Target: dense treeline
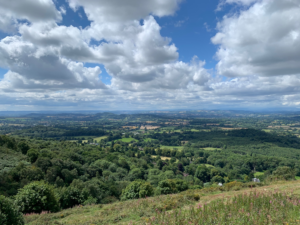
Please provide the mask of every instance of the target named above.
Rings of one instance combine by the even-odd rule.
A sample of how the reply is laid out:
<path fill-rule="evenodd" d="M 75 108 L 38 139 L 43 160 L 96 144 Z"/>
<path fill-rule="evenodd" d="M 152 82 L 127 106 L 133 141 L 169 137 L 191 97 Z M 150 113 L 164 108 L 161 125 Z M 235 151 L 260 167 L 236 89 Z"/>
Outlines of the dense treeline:
<path fill-rule="evenodd" d="M 103 130 L 95 129 L 73 129 L 75 130 L 71 130 L 64 133 L 63 136 L 102 136 L 106 134 L 107 133 Z"/>

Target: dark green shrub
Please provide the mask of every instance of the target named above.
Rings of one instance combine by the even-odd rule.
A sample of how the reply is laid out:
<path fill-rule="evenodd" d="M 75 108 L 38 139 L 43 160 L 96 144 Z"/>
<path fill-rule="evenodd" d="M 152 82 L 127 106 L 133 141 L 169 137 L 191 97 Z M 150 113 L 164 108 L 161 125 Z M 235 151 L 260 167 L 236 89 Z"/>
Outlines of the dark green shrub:
<path fill-rule="evenodd" d="M 187 199 L 194 201 L 199 201 L 200 199 L 200 195 L 198 194 L 192 193 L 188 193 L 185 195 Z"/>
<path fill-rule="evenodd" d="M 177 191 L 176 185 L 174 181 L 175 180 L 167 179 L 169 180 L 164 180 L 160 182 L 159 183 L 157 188 L 160 192 L 160 194 L 169 194 L 176 193 Z"/>
<path fill-rule="evenodd" d="M 211 181 L 213 183 L 223 183 L 221 184 L 225 183 L 225 182 L 224 178 L 218 175 L 216 176 L 214 176 Z"/>
<path fill-rule="evenodd" d="M 291 168 L 286 166 L 281 166 L 283 167 L 278 167 L 276 171 L 274 171 L 270 177 L 271 180 L 277 180 L 275 179 L 282 180 L 293 180 L 295 179 L 296 171 Z"/>
<path fill-rule="evenodd" d="M 186 181 L 177 179 L 167 179 L 169 180 L 164 180 L 160 182 L 159 183 L 157 189 L 158 189 L 156 193 L 159 194 L 171 194 L 180 192 L 184 191 L 188 189 L 188 185 Z"/>
<path fill-rule="evenodd" d="M 70 208 L 74 206 L 83 204 L 88 198 L 87 194 L 75 187 L 69 186 L 71 187 L 65 188 L 64 187 L 61 191 L 60 200 L 61 207 L 64 209 Z"/>
<path fill-rule="evenodd" d="M 19 207 L 20 205 L 20 210 L 24 213 L 40 213 L 43 211 L 48 211 L 55 212 L 59 210 L 59 203 L 58 198 L 55 194 L 54 189 L 51 185 L 48 184 L 43 181 L 37 181 L 29 184 L 24 187 L 25 188 L 20 189 L 18 193 L 15 198 L 15 202 Z"/>
<path fill-rule="evenodd" d="M 177 179 L 176 178 L 175 183 L 177 191 L 177 192 L 181 192 L 187 190 L 188 188 L 188 183 L 186 181 Z"/>
<path fill-rule="evenodd" d="M 21 212 L 19 212 L 18 208 L 14 203 L 13 201 L 8 198 L 4 197 L 5 196 L 0 196 L 0 224 L 3 225 L 22 225 L 24 224 L 24 220 L 23 216 Z"/>
<path fill-rule="evenodd" d="M 152 196 L 154 191 L 153 192 L 153 188 L 151 184 L 142 180 L 136 180 L 128 185 L 122 192 L 121 199 L 122 200 L 134 199 L 143 198 L 147 196 Z"/>

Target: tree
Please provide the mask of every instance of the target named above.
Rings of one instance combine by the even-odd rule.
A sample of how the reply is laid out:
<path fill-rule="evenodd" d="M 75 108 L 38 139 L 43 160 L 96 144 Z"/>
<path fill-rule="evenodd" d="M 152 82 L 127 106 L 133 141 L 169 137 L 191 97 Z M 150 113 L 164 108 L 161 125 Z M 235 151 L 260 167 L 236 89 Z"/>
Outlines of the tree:
<path fill-rule="evenodd" d="M 32 164 L 33 163 L 37 160 L 37 159 L 39 155 L 39 154 L 38 150 L 34 149 L 29 149 L 27 153 L 27 155 L 29 158 Z"/>
<path fill-rule="evenodd" d="M 198 167 L 195 173 L 195 177 L 196 177 L 202 181 L 205 182 L 209 182 L 210 180 L 210 172 L 208 168 L 206 166 L 202 165 Z"/>
<path fill-rule="evenodd" d="M 18 144 L 18 148 L 22 153 L 22 154 L 26 155 L 29 149 L 29 147 L 27 143 L 25 142 L 21 142 Z"/>
<path fill-rule="evenodd" d="M 36 160 L 35 164 L 40 168 L 46 173 L 47 169 L 52 166 L 52 164 L 49 158 L 44 157 L 40 157 Z"/>
<path fill-rule="evenodd" d="M 139 179 L 143 179 L 143 174 L 140 168 L 135 168 L 130 171 L 128 176 L 130 181 L 133 181 Z"/>
<path fill-rule="evenodd" d="M 180 164 L 179 162 L 178 166 L 178 170 L 182 172 L 184 172 L 184 168 L 181 162 Z"/>
<path fill-rule="evenodd" d="M 46 211 L 57 212 L 59 209 L 59 203 L 58 198 L 56 195 L 52 186 L 48 184 L 43 181 L 38 181 L 30 183 L 23 188 L 19 190 L 19 191 L 15 197 L 15 202 L 19 207 L 20 205 L 20 210 L 24 213 L 41 213 L 42 211 Z"/>
<path fill-rule="evenodd" d="M 33 166 L 29 167 L 26 167 L 20 170 L 19 173 L 20 179 L 26 179 L 30 181 L 36 181 L 40 180 L 44 178 L 44 175 L 41 169 L 37 167 Z"/>
<path fill-rule="evenodd" d="M 21 225 L 25 224 L 24 221 L 23 215 L 22 214 L 19 210 L 16 204 L 10 199 L 3 196 L 0 196 L 0 224 L 3 225 Z"/>
<path fill-rule="evenodd" d="M 65 182 L 67 183 L 71 183 L 74 179 L 78 178 L 78 174 L 77 169 L 75 169 L 71 170 L 71 171 L 67 169 L 63 169 L 61 172 Z"/>

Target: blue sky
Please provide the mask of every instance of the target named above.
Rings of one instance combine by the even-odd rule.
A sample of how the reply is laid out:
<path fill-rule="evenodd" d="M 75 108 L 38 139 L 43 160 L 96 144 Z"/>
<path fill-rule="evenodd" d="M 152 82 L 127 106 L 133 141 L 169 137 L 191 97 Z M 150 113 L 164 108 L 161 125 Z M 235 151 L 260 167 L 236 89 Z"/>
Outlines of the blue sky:
<path fill-rule="evenodd" d="M 197 109 L 298 109 L 300 105 L 300 24 L 300 7 L 297 0 L 215 0 L 207 1 L 185 0 L 109 0 L 16 0 L 0 2 L 0 12 L 2 16 L 0 23 L 0 110 L 70 110 L 87 109 L 98 110 Z"/>

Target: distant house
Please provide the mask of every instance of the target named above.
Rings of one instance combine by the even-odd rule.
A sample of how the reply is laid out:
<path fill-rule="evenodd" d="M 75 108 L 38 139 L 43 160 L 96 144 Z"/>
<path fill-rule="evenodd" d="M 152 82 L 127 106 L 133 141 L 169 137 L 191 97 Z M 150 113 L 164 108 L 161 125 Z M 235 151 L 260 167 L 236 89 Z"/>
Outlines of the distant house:
<path fill-rule="evenodd" d="M 93 145 L 98 146 L 100 144 L 98 143 L 90 143 L 90 145 Z"/>
<path fill-rule="evenodd" d="M 185 177 L 189 176 L 189 174 L 187 173 L 183 173 L 184 178 Z"/>
<path fill-rule="evenodd" d="M 258 183 L 260 183 L 260 179 L 256 178 L 253 178 L 252 181 Z"/>

